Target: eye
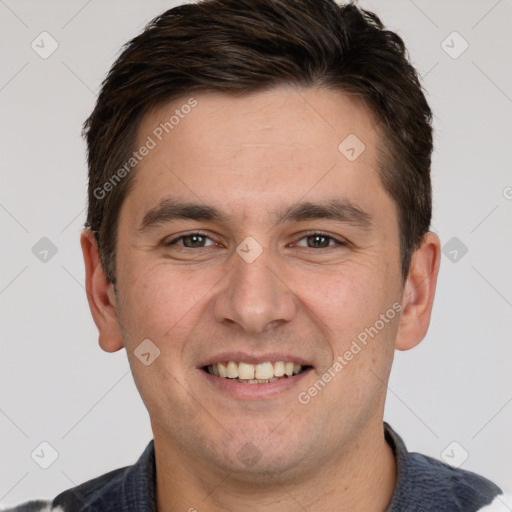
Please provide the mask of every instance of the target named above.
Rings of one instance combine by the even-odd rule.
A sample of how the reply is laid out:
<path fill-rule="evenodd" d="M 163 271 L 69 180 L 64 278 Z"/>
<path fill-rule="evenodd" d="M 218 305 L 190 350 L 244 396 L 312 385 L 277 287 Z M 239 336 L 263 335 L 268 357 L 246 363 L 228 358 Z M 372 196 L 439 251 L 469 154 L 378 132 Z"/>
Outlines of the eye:
<path fill-rule="evenodd" d="M 205 233 L 195 232 L 182 235 L 164 244 L 166 246 L 176 245 L 181 246 L 187 248 L 201 248 L 214 245 L 218 245 L 214 241 L 209 238 Z"/>
<path fill-rule="evenodd" d="M 310 233 L 300 239 L 296 245 L 300 247 L 304 247 L 318 249 L 325 248 L 338 245 L 346 245 L 346 243 L 342 241 L 338 240 L 331 236 L 327 234 L 323 233 Z"/>

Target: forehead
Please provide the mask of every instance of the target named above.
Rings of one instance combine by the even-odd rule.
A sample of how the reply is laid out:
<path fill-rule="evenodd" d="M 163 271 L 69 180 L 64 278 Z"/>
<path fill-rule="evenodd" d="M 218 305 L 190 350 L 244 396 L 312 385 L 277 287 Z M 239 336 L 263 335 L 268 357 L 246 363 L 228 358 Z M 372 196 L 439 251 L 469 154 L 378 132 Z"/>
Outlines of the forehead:
<path fill-rule="evenodd" d="M 306 89 L 280 87 L 272 90 L 236 96 L 216 93 L 202 93 L 184 97 L 154 109 L 144 116 L 138 130 L 136 149 L 148 144 L 151 148 L 136 168 L 135 185 L 130 193 L 136 207 L 149 208 L 170 193 L 191 199 L 209 202 L 213 199 L 232 209 L 239 203 L 245 211 L 251 206 L 278 202 L 285 204 L 304 198 L 311 200 L 338 192 L 351 194 L 351 200 L 368 202 L 368 196 L 384 193 L 378 177 L 378 152 L 379 134 L 370 113 L 359 101 L 343 93 L 312 88 Z"/>
<path fill-rule="evenodd" d="M 138 131 L 138 141 L 142 143 L 147 136 L 152 136 L 159 146 L 180 145 L 184 142 L 209 149 L 209 158 L 215 160 L 234 150 L 241 150 L 248 145 L 253 147 L 258 144 L 271 146 L 283 152 L 293 152 L 301 155 L 303 149 L 317 148 L 336 155 L 338 151 L 338 144 L 347 136 L 351 134 L 366 140 L 366 145 L 374 146 L 378 137 L 371 113 L 356 96 L 350 96 L 344 93 L 316 88 L 297 88 L 285 86 L 264 91 L 235 95 L 208 92 L 184 97 L 153 109 L 143 118 Z M 205 156 L 193 154 L 187 157 Z"/>

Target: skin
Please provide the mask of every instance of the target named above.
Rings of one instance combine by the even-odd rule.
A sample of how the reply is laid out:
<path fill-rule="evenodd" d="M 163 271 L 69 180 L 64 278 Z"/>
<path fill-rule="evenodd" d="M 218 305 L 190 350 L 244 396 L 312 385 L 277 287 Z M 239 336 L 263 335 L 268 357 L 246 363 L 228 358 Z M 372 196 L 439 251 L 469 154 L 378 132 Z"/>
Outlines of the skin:
<path fill-rule="evenodd" d="M 120 211 L 116 261 L 117 277 L 116 290 L 106 279 L 91 232 L 81 234 L 89 304 L 99 332 L 99 345 L 109 353 L 125 347 L 135 380 L 149 413 L 154 436 L 157 468 L 157 504 L 159 512 L 174 510 L 218 511 L 222 510 L 339 511 L 386 510 L 395 486 L 395 460 L 384 438 L 382 423 L 387 383 L 395 349 L 408 350 L 422 341 L 429 324 L 440 258 L 440 244 L 437 236 L 429 232 L 414 253 L 407 281 L 401 277 L 397 209 L 379 181 L 377 151 L 380 135 L 369 112 L 359 102 L 341 93 L 313 88 L 299 90 L 283 87 L 238 97 L 209 93 L 194 95 L 199 104 L 150 152 L 136 169 L 135 182 Z M 229 350 L 258 356 L 278 351 L 306 361 L 313 368 L 296 378 L 296 383 L 272 396 L 242 399 L 214 386 L 198 364 Z M 277 223 L 272 211 L 304 201 L 317 203 L 341 197 L 369 215 L 370 227 L 324 218 Z M 142 232 L 138 229 L 146 212 L 168 197 L 214 206 L 231 216 L 229 221 L 174 219 Z M 397 302 L 404 308 L 304 406 L 297 400 L 298 393 L 307 391 L 350 347 L 356 336 L 374 323 Z M 139 126 L 137 147 L 186 100 L 182 99 L 149 112 Z M 337 148 L 348 134 L 355 134 L 367 147 L 355 161 L 349 161 Z M 148 337 L 161 353 L 149 366 L 142 364 L 133 351 Z M 249 264 L 235 250 L 250 235 L 264 251 Z M 163 245 L 196 229 L 208 236 L 192 247 L 184 247 L 183 240 Z M 331 235 L 323 245 L 310 247 L 315 238 L 310 231 Z"/>

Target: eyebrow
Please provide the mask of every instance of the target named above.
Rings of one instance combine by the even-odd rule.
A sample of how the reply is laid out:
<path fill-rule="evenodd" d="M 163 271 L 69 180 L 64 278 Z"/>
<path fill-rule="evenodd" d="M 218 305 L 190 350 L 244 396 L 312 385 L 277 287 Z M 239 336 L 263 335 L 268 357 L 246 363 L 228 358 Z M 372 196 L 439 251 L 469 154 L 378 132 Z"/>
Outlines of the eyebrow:
<path fill-rule="evenodd" d="M 145 214 L 141 223 L 136 231 L 142 232 L 176 219 L 204 220 L 228 223 L 233 217 L 221 212 L 218 208 L 197 203 L 178 201 L 171 199 L 163 199 L 156 207 L 152 208 Z"/>
<path fill-rule="evenodd" d="M 371 215 L 364 211 L 347 199 L 343 198 L 316 203 L 308 202 L 302 202 L 293 204 L 288 207 L 272 212 L 276 225 L 288 222 L 297 222 L 318 219 L 325 219 L 332 220 L 355 226 L 367 230 L 373 226 L 373 219 Z M 141 223 L 136 231 L 144 232 L 173 220 L 180 219 L 214 221 L 226 224 L 234 220 L 235 216 L 225 213 L 216 207 L 198 203 L 174 200 L 169 198 L 163 200 L 155 207 L 146 212 Z"/>
<path fill-rule="evenodd" d="M 334 199 L 324 202 L 317 203 L 307 202 L 303 202 L 294 204 L 285 209 L 277 215 L 277 224 L 292 221 L 296 222 L 315 219 L 325 219 L 332 220 L 356 226 L 365 229 L 371 229 L 373 222 L 372 216 L 357 206 L 347 199 Z"/>

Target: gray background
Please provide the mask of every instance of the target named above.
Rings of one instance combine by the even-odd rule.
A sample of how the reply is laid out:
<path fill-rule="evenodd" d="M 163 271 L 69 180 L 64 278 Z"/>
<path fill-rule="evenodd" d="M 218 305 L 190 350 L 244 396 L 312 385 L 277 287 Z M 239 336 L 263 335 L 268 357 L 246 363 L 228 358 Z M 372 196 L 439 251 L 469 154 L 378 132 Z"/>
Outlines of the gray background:
<path fill-rule="evenodd" d="M 99 86 L 122 45 L 156 15 L 179 3 L 167 1 L 56 1 L 0 0 L 0 40 L 1 175 L 0 216 L 3 252 L 0 268 L 0 301 L 2 329 L 0 380 L 0 504 L 9 505 L 34 497 L 50 497 L 67 488 L 115 468 L 134 463 L 152 437 L 148 416 L 133 382 L 124 350 L 110 355 L 100 350 L 84 292 L 84 270 L 78 237 L 85 217 L 86 191 L 85 146 L 80 137 L 81 124 L 92 110 Z M 461 467 L 484 474 L 500 485 L 512 490 L 512 345 L 511 341 L 512 313 L 512 179 L 511 166 L 512 75 L 510 63 L 512 4 L 511 0 L 451 1 L 401 0 L 385 1 L 360 1 L 361 6 L 375 11 L 389 28 L 397 31 L 404 39 L 423 78 L 435 116 L 436 144 L 433 166 L 435 208 L 433 226 L 445 246 L 430 332 L 424 341 L 412 351 L 397 354 L 389 388 L 386 419 L 403 436 L 409 448 L 459 464 L 468 455 Z M 34 40 L 39 52 L 50 50 L 52 43 L 45 31 L 59 44 L 55 52 L 44 60 L 30 45 Z M 52 445 L 59 456 L 47 470 L 40 467 L 51 462 L 52 450 L 39 446 L 44 440 Z M 47 241 L 38 242 L 46 236 L 58 251 L 53 255 Z"/>

